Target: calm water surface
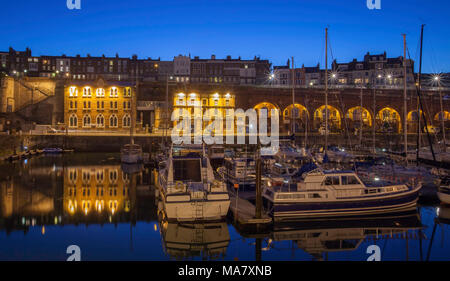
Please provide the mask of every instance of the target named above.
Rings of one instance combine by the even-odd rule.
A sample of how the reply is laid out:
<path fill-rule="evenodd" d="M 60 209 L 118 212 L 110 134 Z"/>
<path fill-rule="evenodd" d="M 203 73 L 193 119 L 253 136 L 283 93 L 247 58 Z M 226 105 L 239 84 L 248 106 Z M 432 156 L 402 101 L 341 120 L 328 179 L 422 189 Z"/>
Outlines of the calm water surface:
<path fill-rule="evenodd" d="M 120 166 L 118 154 L 74 154 L 61 156 L 42 156 L 15 163 L 0 165 L 0 260 L 67 260 L 66 248 L 70 245 L 77 245 L 81 248 L 81 260 L 300 260 L 366 260 L 370 255 L 365 252 L 370 245 L 379 245 L 382 260 L 450 260 L 450 207 L 440 206 L 419 206 L 417 213 L 377 219 L 362 219 L 351 221 L 299 222 L 275 226 L 263 231 L 253 232 L 238 230 L 231 221 L 203 224 L 177 224 L 158 220 L 158 204 L 152 184 L 154 180 L 152 170 L 141 167 Z"/>

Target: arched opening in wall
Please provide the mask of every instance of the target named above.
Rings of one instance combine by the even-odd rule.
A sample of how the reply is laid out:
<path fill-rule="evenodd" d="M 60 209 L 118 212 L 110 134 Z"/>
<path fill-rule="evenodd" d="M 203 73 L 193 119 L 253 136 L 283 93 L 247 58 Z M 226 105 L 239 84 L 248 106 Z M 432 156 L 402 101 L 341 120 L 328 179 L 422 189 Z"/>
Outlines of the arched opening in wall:
<path fill-rule="evenodd" d="M 331 132 L 336 132 L 340 131 L 342 121 L 341 114 L 335 107 L 328 105 L 328 127 Z M 319 107 L 314 113 L 314 128 L 320 130 L 321 130 L 321 128 L 325 129 L 326 107 L 324 104 L 323 106 Z"/>
<path fill-rule="evenodd" d="M 109 121 L 109 127 L 112 128 L 117 128 L 118 126 L 118 119 L 116 115 L 114 114 L 110 116 Z"/>
<path fill-rule="evenodd" d="M 295 107 L 291 104 L 283 110 L 282 121 L 283 119 L 284 130 L 288 131 L 292 130 L 292 126 L 291 123 L 293 119 L 295 126 L 295 132 L 300 132 L 304 131 L 307 124 L 308 118 L 309 120 L 309 113 L 305 106 L 304 106 L 300 104 L 295 104 Z"/>
<path fill-rule="evenodd" d="M 72 128 L 77 128 L 78 126 L 78 120 L 76 114 L 72 114 L 69 118 L 69 127 Z"/>
<path fill-rule="evenodd" d="M 83 127 L 86 128 L 90 128 L 91 124 L 91 119 L 90 115 L 86 114 L 85 116 L 84 114 L 83 121 Z"/>
<path fill-rule="evenodd" d="M 363 130 L 372 127 L 372 117 L 369 111 L 366 109 L 360 106 L 356 106 L 349 109 L 346 114 L 346 118 L 348 122 L 347 124 L 349 124 L 349 129 L 355 130 L 359 130 L 360 129 L 362 124 Z"/>
<path fill-rule="evenodd" d="M 415 110 L 413 111 L 410 111 L 407 115 L 407 120 L 408 132 L 411 132 L 416 133 L 418 129 L 419 121 L 419 116 L 420 118 L 420 125 L 423 133 L 424 123 L 422 112 L 420 109 L 419 111 Z M 419 115 L 420 113 L 420 117 Z"/>
<path fill-rule="evenodd" d="M 257 104 L 254 108 L 256 111 L 259 119 L 260 112 L 264 109 L 267 110 L 267 119 L 268 117 L 267 124 L 267 129 L 269 133 L 271 130 L 271 121 L 270 119 L 272 115 L 272 110 L 276 110 L 278 115 L 280 114 L 280 110 L 279 107 L 269 102 L 264 102 Z"/>
<path fill-rule="evenodd" d="M 400 116 L 398 112 L 394 109 L 389 107 L 385 107 L 379 111 L 376 118 L 377 123 L 376 125 L 378 130 L 386 132 L 400 133 L 402 129 L 402 125 Z"/>
<path fill-rule="evenodd" d="M 444 121 L 444 127 L 447 128 L 445 129 L 450 128 L 450 112 L 448 111 L 440 111 L 442 112 L 438 112 L 434 117 L 434 125 L 437 126 L 441 127 L 441 122 Z"/>
<path fill-rule="evenodd" d="M 96 120 L 97 128 L 104 128 L 105 122 L 104 123 L 104 118 L 103 114 L 99 114 L 98 116 L 97 114 Z"/>
<path fill-rule="evenodd" d="M 122 127 L 125 128 L 130 128 L 131 126 L 131 116 L 129 114 L 125 114 L 123 117 L 122 122 Z"/>
<path fill-rule="evenodd" d="M 253 108 L 257 111 L 258 114 L 258 116 L 261 109 L 266 109 L 268 113 L 268 118 L 272 117 L 271 116 L 271 110 L 274 109 L 279 111 L 279 107 L 271 103 L 267 102 L 263 102 L 258 104 Z"/>

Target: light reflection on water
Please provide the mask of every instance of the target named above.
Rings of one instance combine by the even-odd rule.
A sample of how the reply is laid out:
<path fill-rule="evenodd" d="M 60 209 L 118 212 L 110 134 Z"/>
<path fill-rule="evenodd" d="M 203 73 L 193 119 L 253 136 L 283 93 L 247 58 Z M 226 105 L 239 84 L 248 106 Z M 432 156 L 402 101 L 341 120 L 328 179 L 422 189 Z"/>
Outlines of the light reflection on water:
<path fill-rule="evenodd" d="M 72 154 L 72 155 L 32 158 L 27 161 L 0 165 L 0 260 L 67 260 L 66 248 L 70 245 L 78 245 L 81 249 L 81 260 L 282 260 L 365 260 L 370 256 L 365 252 L 368 246 L 377 245 L 381 248 L 381 260 L 450 260 L 450 207 L 436 206 L 421 206 L 418 214 L 366 220 L 315 222 L 300 222 L 282 225 L 278 224 L 273 228 L 255 233 L 239 231 L 229 222 L 219 222 L 203 224 L 180 224 L 158 221 L 157 201 L 151 184 L 154 180 L 149 169 L 139 167 L 140 173 L 128 174 L 134 167 L 121 167 L 118 154 Z"/>

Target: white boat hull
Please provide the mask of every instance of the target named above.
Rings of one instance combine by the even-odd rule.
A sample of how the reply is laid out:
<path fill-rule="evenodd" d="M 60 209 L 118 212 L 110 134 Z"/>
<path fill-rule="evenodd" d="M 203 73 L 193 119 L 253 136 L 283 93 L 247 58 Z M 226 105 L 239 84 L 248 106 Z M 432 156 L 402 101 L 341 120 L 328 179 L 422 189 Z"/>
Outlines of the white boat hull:
<path fill-rule="evenodd" d="M 223 218 L 227 215 L 230 203 L 229 198 L 228 200 L 224 199 L 225 200 L 203 201 L 197 201 L 175 202 L 168 202 L 164 201 L 163 206 L 168 220 L 185 221 L 195 221 L 199 220 L 204 221 L 210 221 L 219 220 Z"/>
<path fill-rule="evenodd" d="M 445 204 L 450 204 L 450 194 L 442 193 L 443 192 L 438 192 L 437 195 L 440 201 Z"/>

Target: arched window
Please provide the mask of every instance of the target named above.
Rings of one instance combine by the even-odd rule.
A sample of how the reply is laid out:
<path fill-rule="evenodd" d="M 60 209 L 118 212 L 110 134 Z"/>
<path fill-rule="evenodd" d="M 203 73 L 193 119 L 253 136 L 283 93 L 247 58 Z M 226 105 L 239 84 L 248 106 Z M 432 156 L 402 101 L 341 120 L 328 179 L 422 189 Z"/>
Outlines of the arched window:
<path fill-rule="evenodd" d="M 124 87 L 124 96 L 127 97 L 131 97 L 131 88 L 130 87 L 126 87 L 125 89 Z"/>
<path fill-rule="evenodd" d="M 103 128 L 104 126 L 104 116 L 102 114 L 98 114 L 100 115 L 97 115 L 96 121 L 97 127 Z"/>
<path fill-rule="evenodd" d="M 73 183 L 75 183 L 77 179 L 77 170 L 75 169 L 70 169 L 69 172 L 69 180 Z"/>
<path fill-rule="evenodd" d="M 78 94 L 78 89 L 75 87 L 73 86 L 69 88 L 69 96 L 72 97 L 76 97 Z"/>
<path fill-rule="evenodd" d="M 101 183 L 99 184 L 103 183 L 104 177 L 104 172 L 101 168 L 101 170 L 98 170 L 96 173 L 96 177 L 97 183 Z M 98 194 L 98 191 L 97 192 Z"/>
<path fill-rule="evenodd" d="M 117 182 L 118 176 L 118 171 L 116 170 L 110 170 L 109 173 L 109 180 L 112 184 L 113 183 Z"/>
<path fill-rule="evenodd" d="M 90 115 L 85 115 L 83 118 L 83 127 L 90 127 L 91 123 L 91 119 Z"/>
<path fill-rule="evenodd" d="M 99 97 L 104 97 L 105 95 L 105 90 L 102 88 L 98 88 L 96 91 L 96 96 Z"/>
<path fill-rule="evenodd" d="M 78 122 L 77 117 L 75 114 L 72 114 L 69 118 L 69 127 L 76 128 L 78 126 Z"/>
<path fill-rule="evenodd" d="M 131 127 L 131 118 L 129 114 L 125 114 L 127 115 L 124 115 L 123 119 L 123 123 L 122 123 L 124 128 L 128 128 Z"/>
<path fill-rule="evenodd" d="M 83 90 L 83 96 L 86 97 L 90 97 L 92 95 L 91 90 L 91 88 L 89 87 L 84 87 Z"/>
<path fill-rule="evenodd" d="M 111 114 L 109 126 L 114 128 L 118 126 L 118 119 L 116 115 L 114 113 L 112 116 Z"/>
<path fill-rule="evenodd" d="M 110 97 L 118 97 L 118 89 L 116 87 L 112 87 L 110 90 Z"/>

